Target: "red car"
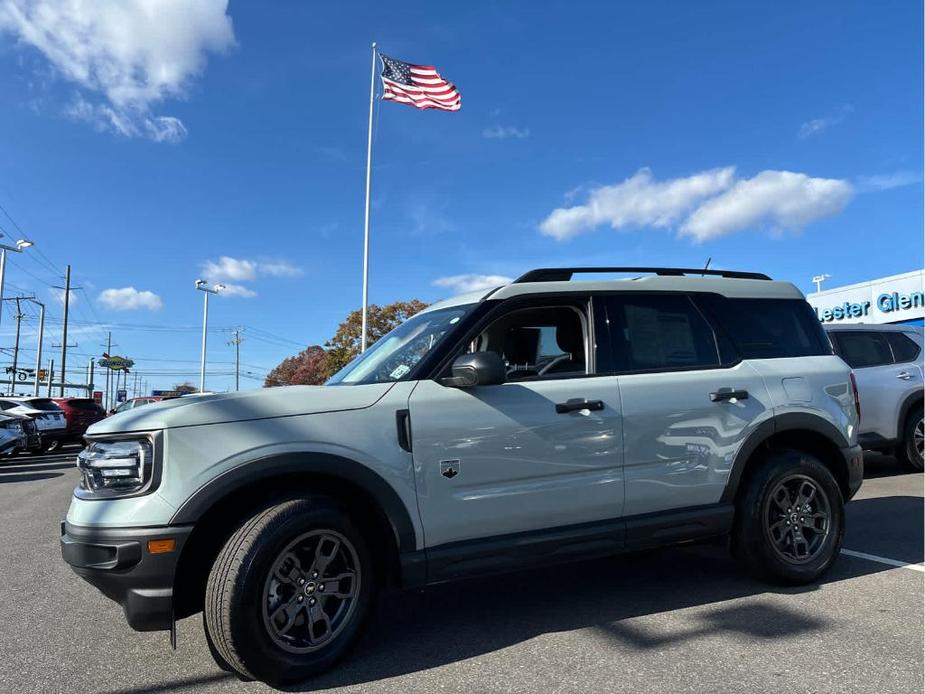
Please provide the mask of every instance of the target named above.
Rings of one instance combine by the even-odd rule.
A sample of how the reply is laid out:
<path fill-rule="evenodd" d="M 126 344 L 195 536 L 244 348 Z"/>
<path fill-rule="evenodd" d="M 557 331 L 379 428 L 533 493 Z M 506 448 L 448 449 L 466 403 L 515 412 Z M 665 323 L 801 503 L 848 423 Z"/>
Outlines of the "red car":
<path fill-rule="evenodd" d="M 103 407 L 98 404 L 92 399 L 88 398 L 66 397 L 67 398 L 52 398 L 64 412 L 67 425 L 65 438 L 60 441 L 61 444 L 72 443 L 81 443 L 85 432 L 90 425 L 105 418 L 106 413 Z"/>

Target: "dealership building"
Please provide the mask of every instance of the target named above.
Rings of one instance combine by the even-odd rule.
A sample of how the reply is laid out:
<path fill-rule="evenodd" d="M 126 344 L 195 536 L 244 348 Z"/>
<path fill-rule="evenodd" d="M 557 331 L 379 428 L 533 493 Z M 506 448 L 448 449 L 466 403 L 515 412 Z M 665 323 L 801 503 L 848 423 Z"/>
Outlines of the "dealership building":
<path fill-rule="evenodd" d="M 852 323 L 925 325 L 925 269 L 807 294 L 807 299 L 823 324 L 847 324 Z"/>

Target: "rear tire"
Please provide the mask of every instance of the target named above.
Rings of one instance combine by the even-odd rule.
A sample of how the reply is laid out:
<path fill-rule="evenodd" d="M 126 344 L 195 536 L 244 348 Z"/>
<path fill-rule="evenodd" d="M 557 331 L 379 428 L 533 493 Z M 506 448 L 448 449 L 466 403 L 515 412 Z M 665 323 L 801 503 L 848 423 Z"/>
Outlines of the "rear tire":
<path fill-rule="evenodd" d="M 365 540 L 344 509 L 334 500 L 321 495 L 284 501 L 263 510 L 245 521 L 226 543 L 215 560 L 206 587 L 204 621 L 220 667 L 229 666 L 243 678 L 256 679 L 277 686 L 303 681 L 330 668 L 353 646 L 371 606 L 375 591 L 374 565 Z"/>
<path fill-rule="evenodd" d="M 792 450 L 771 450 L 740 491 L 736 506 L 736 518 L 732 536 L 733 552 L 749 571 L 764 580 L 778 584 L 800 585 L 815 581 L 832 566 L 838 555 L 844 535 L 844 514 L 842 493 L 832 474 L 818 459 L 804 452 Z"/>
<path fill-rule="evenodd" d="M 903 430 L 903 437 L 901 445 L 897 447 L 896 452 L 897 459 L 911 469 L 919 472 L 923 470 L 923 445 L 925 445 L 925 418 L 923 418 L 923 410 L 920 403 L 907 417 Z"/>

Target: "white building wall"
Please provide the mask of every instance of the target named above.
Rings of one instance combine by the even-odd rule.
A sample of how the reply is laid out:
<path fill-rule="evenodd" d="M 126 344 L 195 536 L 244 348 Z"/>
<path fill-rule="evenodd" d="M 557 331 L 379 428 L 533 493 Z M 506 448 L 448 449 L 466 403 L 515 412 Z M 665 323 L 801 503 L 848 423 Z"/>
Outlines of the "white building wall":
<path fill-rule="evenodd" d="M 820 321 L 827 324 L 866 323 L 878 324 L 893 323 L 925 318 L 925 270 L 920 270 L 809 294 L 806 299 L 815 309 Z"/>

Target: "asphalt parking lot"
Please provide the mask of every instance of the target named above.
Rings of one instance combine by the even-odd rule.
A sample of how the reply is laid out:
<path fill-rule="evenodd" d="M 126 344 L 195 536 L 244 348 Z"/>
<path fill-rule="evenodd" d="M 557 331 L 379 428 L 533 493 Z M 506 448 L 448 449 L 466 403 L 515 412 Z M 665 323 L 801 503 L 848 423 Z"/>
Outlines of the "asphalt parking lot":
<path fill-rule="evenodd" d="M 846 551 L 881 557 L 881 561 L 845 553 L 821 584 L 798 589 L 771 589 L 743 574 L 720 545 L 703 545 L 632 555 L 386 596 L 352 657 L 337 670 L 295 691 L 419 692 L 863 692 L 914 692 L 923 690 L 923 474 L 907 474 L 890 458 L 872 455 L 867 459 L 868 477 L 857 499 L 849 505 Z M 171 651 L 166 634 L 136 634 L 125 625 L 120 608 L 78 579 L 60 559 L 57 530 L 76 480 L 72 452 L 37 458 L 22 457 L 0 463 L 0 598 L 4 613 L 0 625 L 0 692 L 245 692 L 268 691 L 263 685 L 240 682 L 216 668 L 209 655 L 198 616 L 179 623 L 178 652 Z"/>

